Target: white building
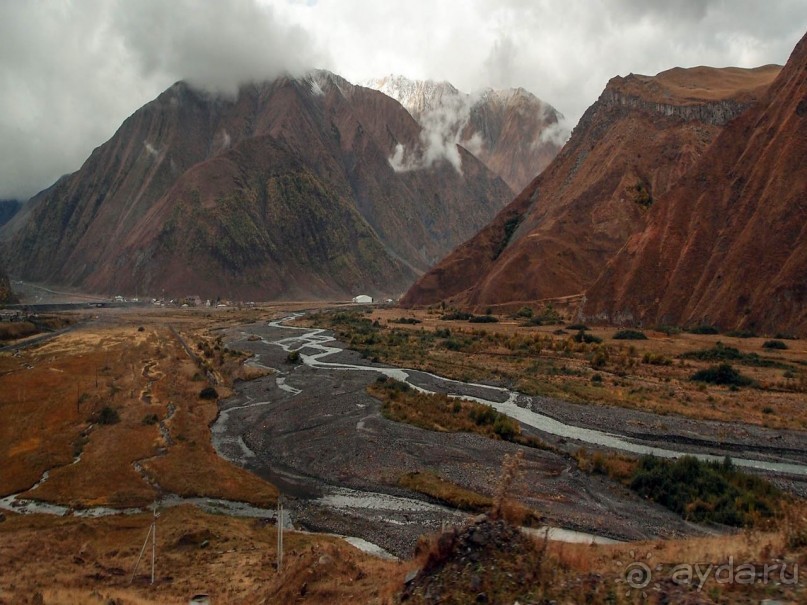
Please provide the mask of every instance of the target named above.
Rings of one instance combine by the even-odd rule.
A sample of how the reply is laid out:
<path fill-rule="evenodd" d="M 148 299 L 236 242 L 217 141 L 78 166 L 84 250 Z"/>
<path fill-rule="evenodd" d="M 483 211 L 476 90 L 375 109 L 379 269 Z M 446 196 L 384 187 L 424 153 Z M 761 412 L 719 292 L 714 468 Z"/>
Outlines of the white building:
<path fill-rule="evenodd" d="M 352 302 L 358 304 L 369 304 L 373 303 L 373 299 L 371 296 L 365 295 L 358 295 L 352 299 Z"/>

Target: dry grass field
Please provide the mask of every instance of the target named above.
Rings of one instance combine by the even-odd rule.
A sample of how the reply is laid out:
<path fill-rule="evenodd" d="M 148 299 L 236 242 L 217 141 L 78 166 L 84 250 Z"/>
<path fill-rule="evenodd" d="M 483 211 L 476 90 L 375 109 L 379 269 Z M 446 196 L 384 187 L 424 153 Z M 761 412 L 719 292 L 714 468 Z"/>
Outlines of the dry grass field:
<path fill-rule="evenodd" d="M 208 383 L 168 326 L 176 324 L 191 336 L 201 322 L 165 316 L 125 317 L 120 321 L 92 322 L 36 347 L 0 357 L 0 412 L 4 421 L 0 427 L 0 494 L 6 495 L 31 488 L 47 470 L 49 480 L 24 496 L 79 507 L 104 505 L 118 508 L 148 505 L 164 492 L 190 496 L 209 496 L 269 505 L 277 498 L 275 488 L 249 473 L 222 460 L 211 447 L 209 427 L 217 415 L 217 401 L 201 399 L 198 394 Z M 226 396 L 228 371 L 239 366 L 237 356 L 230 353 L 226 362 L 210 361 L 223 383 L 217 388 Z"/>
<path fill-rule="evenodd" d="M 364 554 L 339 539 L 303 533 L 287 533 L 284 539 L 284 573 L 279 577 L 276 568 L 276 529 L 262 521 L 209 515 L 187 506 L 164 510 L 157 522 L 157 555 L 154 585 L 150 584 L 150 548 L 130 582 L 152 519 L 150 514 L 93 519 L 57 518 L 39 516 L 11 517 L 0 525 L 0 604 L 34 603 L 38 593 L 46 605 L 108 605 L 111 598 L 119 605 L 186 604 L 193 594 L 208 593 L 215 604 L 291 603 L 303 596 L 306 603 L 385 603 L 407 571 L 404 564 L 381 560 Z"/>
<path fill-rule="evenodd" d="M 0 495 L 30 490 L 47 469 L 48 480 L 25 496 L 80 508 L 94 505 L 147 507 L 162 493 L 211 496 L 272 506 L 277 494 L 274 486 L 218 457 L 210 444 L 210 426 L 217 413 L 216 401 L 198 397 L 213 375 L 220 396 L 227 396 L 234 377 L 249 378 L 242 356 L 225 349 L 218 338 L 220 328 L 279 315 L 285 308 L 205 313 L 174 310 L 102 313 L 71 331 L 33 347 L 0 355 Z M 130 577 L 152 519 L 150 513 L 93 518 L 6 514 L 0 522 L 0 605 L 24 603 L 148 605 L 186 603 L 194 593 L 208 593 L 213 603 L 394 603 L 407 572 L 422 566 L 439 539 L 425 540 L 426 550 L 409 562 L 389 562 L 361 553 L 340 539 L 296 532 L 287 534 L 283 574 L 276 573 L 276 530 L 272 522 L 207 514 L 187 505 L 162 509 L 158 520 L 156 582 L 150 585 L 147 556 L 130 584 Z M 613 330 L 591 329 L 609 349 L 605 367 L 591 368 L 592 349 L 554 332 L 559 326 L 525 327 L 510 319 L 483 326 L 466 322 L 442 321 L 433 313 L 380 309 L 367 316 L 381 326 L 374 333 L 383 345 L 391 335 L 411 334 L 404 344 L 384 348 L 385 359 L 428 368 L 450 376 L 502 380 L 583 400 L 727 419 L 742 405 L 751 407 L 744 421 L 804 427 L 803 393 L 796 389 L 806 354 L 803 341 L 788 341 L 789 349 L 769 354 L 760 350 L 762 340 L 648 332 L 649 340 L 626 343 L 610 340 Z M 807 566 L 807 512 L 800 508 L 774 532 L 748 531 L 729 537 L 596 546 L 552 543 L 546 546 L 540 575 L 507 562 L 514 572 L 547 584 L 539 590 L 574 602 L 643 603 L 641 593 L 624 591 L 624 567 L 638 559 L 660 569 L 656 577 L 673 602 L 714 603 L 755 603 L 767 596 L 803 603 L 804 584 L 741 586 L 710 581 L 699 591 L 666 583 L 674 565 L 690 562 L 747 562 Z M 704 363 L 676 358 L 680 353 L 712 347 L 718 338 L 745 351 L 780 359 L 796 368 L 795 388 L 775 388 L 782 369 L 738 366 L 766 388 L 700 388 L 687 377 Z M 465 502 L 469 510 L 484 510 L 488 504 L 432 475 L 415 473 L 400 480 L 417 491 Z M 419 331 L 447 330 L 473 351 L 453 351 L 441 345 L 446 339 L 432 337 L 422 349 L 414 345 Z M 640 359 L 646 353 L 671 357 L 672 365 L 633 364 L 622 374 L 616 358 Z M 402 316 L 415 316 L 423 323 L 406 325 L 391 322 Z M 518 342 L 541 342 L 540 353 L 519 348 Z M 186 342 L 195 357 L 188 356 L 176 334 Z M 602 387 L 591 382 L 594 373 L 602 375 Z M 763 405 L 774 407 L 774 412 L 753 411 Z M 545 547 L 539 540 L 534 546 L 540 554 Z"/>
<path fill-rule="evenodd" d="M 485 380 L 507 385 L 528 394 L 552 396 L 574 402 L 619 406 L 662 414 L 673 414 L 700 419 L 735 421 L 740 417 L 744 422 L 778 428 L 807 429 L 807 340 L 782 340 L 787 349 L 777 350 L 762 347 L 771 338 L 681 333 L 668 334 L 655 330 L 644 330 L 647 340 L 614 340 L 617 328 L 593 327 L 585 332 L 602 342 L 576 342 L 579 330 L 567 328 L 569 321 L 543 325 L 530 325 L 525 319 L 501 314 L 495 324 L 441 319 L 440 310 L 411 310 L 380 308 L 319 318 L 303 318 L 302 323 L 332 326 L 346 342 L 369 357 L 397 365 L 422 369 L 459 380 Z M 689 354 L 722 346 L 736 349 L 746 358 L 730 362 L 737 371 L 756 382 L 756 387 L 736 388 L 691 381 L 693 373 L 719 363 L 683 357 Z M 353 319 L 368 320 L 357 330 Z"/>

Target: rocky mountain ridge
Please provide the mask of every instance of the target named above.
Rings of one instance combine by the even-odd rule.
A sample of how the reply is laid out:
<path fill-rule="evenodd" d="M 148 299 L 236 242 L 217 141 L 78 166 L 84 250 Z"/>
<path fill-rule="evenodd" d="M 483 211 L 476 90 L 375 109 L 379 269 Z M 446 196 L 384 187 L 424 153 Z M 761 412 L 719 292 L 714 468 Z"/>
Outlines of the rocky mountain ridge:
<path fill-rule="evenodd" d="M 515 308 L 549 299 L 581 295 L 591 286 L 611 259 L 630 237 L 644 228 L 653 203 L 667 192 L 696 164 L 721 131 L 726 119 L 763 94 L 780 69 L 774 65 L 751 70 L 701 68 L 668 70 L 655 76 L 633 76 L 612 79 L 598 100 L 585 112 L 562 151 L 544 171 L 480 233 L 463 244 L 416 282 L 403 299 L 405 305 L 426 305 L 442 301 L 480 310 L 488 307 Z"/>
<path fill-rule="evenodd" d="M 460 145 L 468 149 L 508 183 L 514 194 L 519 192 L 544 169 L 559 151 L 568 134 L 563 124 L 563 116 L 551 106 L 523 88 L 496 90 L 489 88 L 469 94 L 459 90 L 448 82 L 413 80 L 400 76 L 391 75 L 386 77 L 367 81 L 365 85 L 398 100 L 424 128 L 420 147 L 425 149 L 426 155 L 439 155 L 441 151 Z M 401 148 L 398 162 L 414 150 Z"/>
<path fill-rule="evenodd" d="M 354 85 L 329 72 L 314 72 L 303 78 L 282 77 L 274 81 L 243 86 L 235 99 L 213 95 L 179 82 L 128 118 L 110 140 L 95 150 L 79 171 L 62 179 L 26 204 L 25 216 L 1 230 L 10 272 L 32 281 L 47 281 L 107 293 L 225 296 L 255 299 L 344 296 L 358 292 L 388 296 L 401 292 L 419 273 L 490 219 L 512 194 L 504 182 L 465 149 L 457 149 L 461 172 L 444 160 L 421 170 L 396 172 L 387 161 L 397 145 L 415 146 L 422 129 L 398 102 L 378 92 Z"/>
<path fill-rule="evenodd" d="M 789 61 L 758 103 L 726 126 L 695 168 L 652 208 L 645 228 L 632 236 L 589 290 L 585 314 L 613 322 L 641 324 L 714 324 L 724 328 L 776 333 L 807 334 L 807 203 L 807 35 L 795 47 Z"/>

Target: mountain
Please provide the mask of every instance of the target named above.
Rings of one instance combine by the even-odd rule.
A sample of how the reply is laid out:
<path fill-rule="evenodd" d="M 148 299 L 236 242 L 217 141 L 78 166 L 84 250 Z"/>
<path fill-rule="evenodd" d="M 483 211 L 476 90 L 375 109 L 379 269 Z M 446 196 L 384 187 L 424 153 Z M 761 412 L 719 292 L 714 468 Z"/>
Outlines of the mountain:
<path fill-rule="evenodd" d="M 0 267 L 0 303 L 7 303 L 16 302 L 16 299 L 12 291 L 10 282 L 8 277 L 6 273 Z"/>
<path fill-rule="evenodd" d="M 755 69 L 675 68 L 652 77 L 637 75 L 612 78 L 597 101 L 585 113 L 558 157 L 487 226 L 421 277 L 401 301 L 409 305 L 425 305 L 444 301 L 468 307 L 485 308 L 489 306 L 519 307 L 542 300 L 580 295 L 593 284 L 608 262 L 632 235 L 644 229 L 650 208 L 694 166 L 726 125 L 752 105 L 764 92 L 781 68 L 770 66 Z"/>
<path fill-rule="evenodd" d="M 807 129 L 807 35 L 794 49 L 789 61 L 759 103 L 725 128 L 694 169 L 652 208 L 646 227 L 628 241 L 590 290 L 585 312 L 592 316 L 618 322 L 683 325 L 701 323 L 773 333 L 779 331 L 807 335 Z"/>
<path fill-rule="evenodd" d="M 0 200 L 0 228 L 7 223 L 15 216 L 22 206 L 22 202 L 18 200 Z"/>
<path fill-rule="evenodd" d="M 403 290 L 419 274 L 490 220 L 512 195 L 507 185 L 467 150 L 457 147 L 458 168 L 444 160 L 416 170 L 396 171 L 389 161 L 398 145 L 414 148 L 420 141 L 421 127 L 399 103 L 376 91 L 354 85 L 331 73 L 319 71 L 302 78 L 283 77 L 271 82 L 243 86 L 235 98 L 211 95 L 179 82 L 129 117 L 110 140 L 95 150 L 79 170 L 28 201 L 20 216 L 1 231 L 9 272 L 29 280 L 55 282 L 97 292 L 218 296 L 257 299 L 342 296 L 353 293 L 394 294 Z"/>
<path fill-rule="evenodd" d="M 452 150 L 455 143 L 463 146 L 485 163 L 487 167 L 504 179 L 515 193 L 521 190 L 546 167 L 559 151 L 568 133 L 562 125 L 563 116 L 551 106 L 522 88 L 500 90 L 486 89 L 473 94 L 463 93 L 447 82 L 411 80 L 401 76 L 390 75 L 386 77 L 368 81 L 364 85 L 382 92 L 399 101 L 423 127 L 421 146 L 435 154 L 445 149 Z"/>

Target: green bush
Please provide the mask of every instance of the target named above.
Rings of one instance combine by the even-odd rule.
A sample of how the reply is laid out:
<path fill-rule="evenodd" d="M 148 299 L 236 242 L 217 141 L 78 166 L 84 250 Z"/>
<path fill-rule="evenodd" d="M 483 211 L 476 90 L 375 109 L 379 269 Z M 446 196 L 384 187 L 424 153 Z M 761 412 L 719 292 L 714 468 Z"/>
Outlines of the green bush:
<path fill-rule="evenodd" d="M 495 317 L 489 314 L 485 315 L 479 315 L 471 317 L 469 320 L 470 323 L 497 323 L 499 320 Z"/>
<path fill-rule="evenodd" d="M 789 348 L 785 343 L 780 340 L 767 340 L 762 345 L 764 349 L 769 349 L 784 350 Z"/>
<path fill-rule="evenodd" d="M 524 306 L 516 312 L 515 316 L 518 317 L 528 318 L 532 318 L 534 314 L 532 307 Z"/>
<path fill-rule="evenodd" d="M 421 320 L 411 317 L 398 317 L 400 318 L 390 320 L 390 323 L 414 325 L 422 323 Z"/>
<path fill-rule="evenodd" d="M 613 339 L 618 340 L 647 340 L 647 337 L 644 332 L 636 330 L 628 329 L 624 329 L 626 330 L 621 330 L 614 334 Z"/>
<path fill-rule="evenodd" d="M 642 359 L 642 363 L 652 365 L 667 366 L 672 365 L 672 360 L 664 355 L 652 353 L 648 352 L 643 355 Z"/>
<path fill-rule="evenodd" d="M 441 316 L 440 319 L 448 321 L 465 321 L 470 320 L 473 316 L 473 314 L 466 312 L 454 310 Z"/>
<path fill-rule="evenodd" d="M 736 361 L 751 366 L 784 368 L 788 367 L 780 362 L 762 357 L 755 353 L 744 353 L 734 347 L 725 346 L 722 342 L 718 341 L 713 348 L 685 353 L 679 356 L 684 359 L 692 359 L 702 361 Z"/>
<path fill-rule="evenodd" d="M 117 410 L 109 406 L 105 406 L 101 411 L 98 419 L 98 423 L 102 425 L 110 425 L 118 423 L 120 420 L 119 414 Z"/>
<path fill-rule="evenodd" d="M 295 350 L 289 352 L 286 357 L 286 362 L 290 364 L 298 364 L 302 362 L 299 350 Z"/>
<path fill-rule="evenodd" d="M 215 388 L 209 386 L 202 389 L 199 394 L 199 399 L 210 400 L 214 400 L 218 398 L 218 394 Z"/>
<path fill-rule="evenodd" d="M 579 330 L 573 337 L 574 341 L 580 343 L 592 343 L 597 344 L 602 342 L 602 339 L 592 334 L 590 334 L 583 330 Z"/>
<path fill-rule="evenodd" d="M 753 380 L 741 374 L 729 364 L 725 363 L 702 370 L 701 370 L 692 375 L 691 380 L 721 385 L 746 386 L 753 384 Z"/>
<path fill-rule="evenodd" d="M 760 478 L 738 471 L 727 457 L 723 462 L 703 462 L 691 456 L 685 456 L 673 461 L 646 456 L 641 458 L 630 480 L 630 487 L 642 496 L 651 499 L 689 520 L 697 522 L 709 522 L 739 527 L 752 525 L 758 518 L 771 518 L 778 508 L 781 494 L 773 485 Z"/>
<path fill-rule="evenodd" d="M 717 327 L 709 325 L 701 325 L 692 328 L 687 331 L 693 334 L 708 335 L 715 335 L 721 333 Z"/>

